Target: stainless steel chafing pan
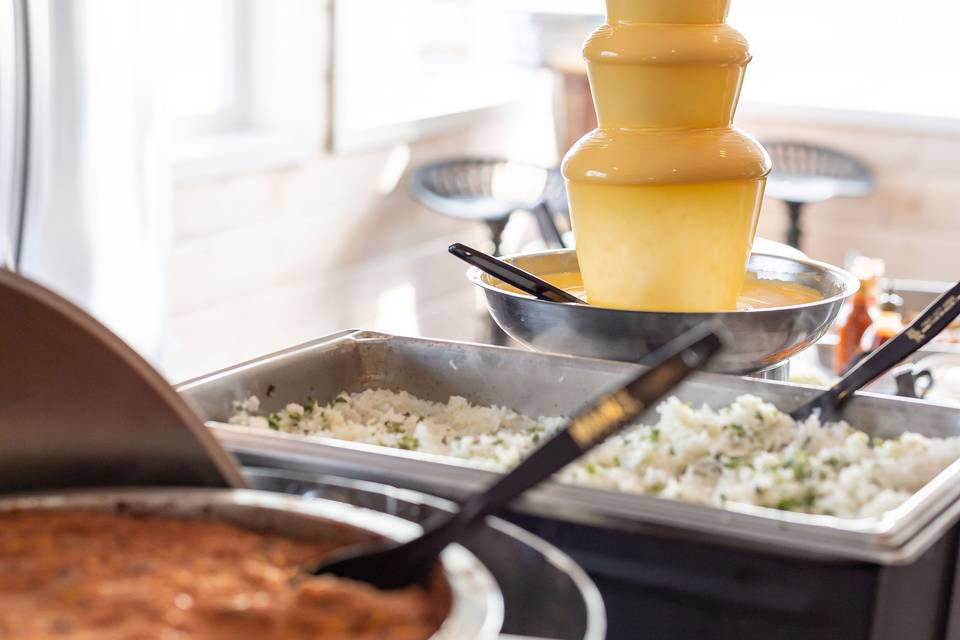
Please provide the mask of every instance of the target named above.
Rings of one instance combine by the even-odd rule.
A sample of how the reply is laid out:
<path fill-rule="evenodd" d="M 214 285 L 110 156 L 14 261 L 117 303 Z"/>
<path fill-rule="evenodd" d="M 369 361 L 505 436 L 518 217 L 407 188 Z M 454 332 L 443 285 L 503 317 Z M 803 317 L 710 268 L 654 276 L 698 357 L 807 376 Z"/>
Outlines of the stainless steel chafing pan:
<path fill-rule="evenodd" d="M 449 458 L 320 438 L 305 438 L 226 425 L 235 402 L 257 393 L 270 411 L 311 394 L 323 402 L 345 389 L 352 391 L 377 387 L 403 389 L 429 400 L 444 401 L 451 395 L 461 395 L 476 403 L 505 405 L 531 415 L 566 415 L 586 399 L 636 370 L 635 365 L 466 344 L 347 331 L 185 383 L 178 389 L 205 413 L 215 434 L 229 449 L 260 465 L 338 474 L 387 482 L 453 497 L 479 488 L 490 480 L 490 474 Z M 745 505 L 721 509 L 644 496 L 551 483 L 533 492 L 519 507 L 525 512 L 629 531 L 649 526 L 663 526 L 742 544 L 792 550 L 796 553 L 892 564 L 913 562 L 960 517 L 960 462 L 947 469 L 903 505 L 879 518 L 849 519 L 793 513 Z M 960 435 L 960 411 L 929 403 L 861 394 L 849 404 L 847 415 L 852 423 L 876 436 L 891 437 L 908 430 L 935 436 Z M 676 390 L 681 399 L 717 406 L 751 392 L 788 410 L 817 392 L 808 387 L 703 373 Z M 266 389 L 273 386 L 277 392 L 267 399 Z"/>

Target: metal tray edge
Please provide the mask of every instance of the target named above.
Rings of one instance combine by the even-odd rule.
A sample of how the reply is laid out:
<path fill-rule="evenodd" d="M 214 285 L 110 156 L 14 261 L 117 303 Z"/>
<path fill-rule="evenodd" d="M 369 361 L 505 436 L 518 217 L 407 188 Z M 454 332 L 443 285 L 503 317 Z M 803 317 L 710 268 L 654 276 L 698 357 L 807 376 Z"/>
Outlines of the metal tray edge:
<path fill-rule="evenodd" d="M 785 512 L 746 505 L 731 510 L 680 503 L 680 509 L 694 508 L 725 516 L 693 514 L 690 521 L 679 524 L 703 531 L 726 525 L 726 518 L 749 518 L 750 525 L 771 528 L 769 535 L 740 531 L 732 535 L 814 550 L 875 561 L 885 561 L 899 554 L 916 535 L 934 522 L 942 523 L 938 516 L 960 496 L 960 464 L 955 463 L 926 485 L 903 505 L 879 518 L 852 520 Z M 417 464 L 417 471 L 423 471 L 425 463 L 442 466 L 446 473 L 489 473 L 451 462 L 456 459 L 420 454 L 329 439 L 310 440 L 285 434 L 259 433 L 222 423 L 207 422 L 224 445 L 243 452 L 300 457 L 305 453 L 291 450 L 290 446 L 309 445 L 311 456 L 361 457 L 350 462 L 354 473 L 382 466 L 384 461 L 395 464 Z M 509 353 L 517 350 L 506 347 L 394 335 L 373 331 L 349 329 L 183 382 L 175 387 L 181 393 L 242 371 L 316 349 L 327 348 L 340 342 L 365 340 L 416 344 L 450 348 Z M 612 519 L 622 525 L 625 511 L 637 523 L 649 521 L 678 527 L 670 508 L 644 502 L 675 503 L 645 496 L 552 483 L 534 494 L 533 506 L 544 503 L 540 492 L 586 490 L 597 493 L 587 505 L 593 512 L 589 519 Z M 749 393 L 747 387 L 771 385 L 807 396 L 818 391 L 818 387 L 701 372 L 695 379 L 704 384 L 714 383 L 736 392 Z M 548 362 L 563 362 L 588 370 L 627 374 L 638 369 L 640 365 L 560 354 L 543 354 L 522 351 Z M 929 403 L 862 391 L 857 397 L 879 403 Z M 417 482 L 419 473 L 394 469 L 395 478 Z M 788 533 L 811 538 L 804 543 L 784 537 Z M 476 477 L 465 484 L 472 489 L 479 488 Z M 635 518 L 639 507 L 643 507 L 643 519 Z M 601 497 L 607 502 L 601 510 L 597 504 Z M 824 517 L 833 521 L 830 527 L 822 523 Z M 621 506 L 621 500 L 633 501 Z M 900 562 L 910 562 L 912 555 Z"/>
<path fill-rule="evenodd" d="M 960 502 L 954 502 L 945 510 L 932 514 L 917 526 L 919 533 L 902 541 L 883 534 L 883 519 L 874 519 L 879 527 L 827 527 L 802 521 L 829 516 L 811 516 L 760 508 L 733 510 L 560 483 L 552 481 L 533 491 L 518 506 L 523 511 L 589 524 L 629 530 L 651 525 L 685 529 L 705 535 L 718 533 L 733 539 L 762 543 L 773 548 L 788 549 L 817 555 L 827 559 L 852 559 L 885 564 L 907 564 L 914 560 L 935 542 L 944 528 L 960 517 Z M 420 491 L 461 495 L 481 489 L 498 476 L 495 472 L 450 463 L 440 456 L 424 456 L 402 451 L 375 452 L 378 447 L 347 442 L 305 440 L 280 434 L 250 432 L 248 428 L 208 422 L 217 439 L 232 453 L 254 457 L 259 464 L 281 469 L 303 469 L 320 473 L 332 473 L 414 488 Z"/>

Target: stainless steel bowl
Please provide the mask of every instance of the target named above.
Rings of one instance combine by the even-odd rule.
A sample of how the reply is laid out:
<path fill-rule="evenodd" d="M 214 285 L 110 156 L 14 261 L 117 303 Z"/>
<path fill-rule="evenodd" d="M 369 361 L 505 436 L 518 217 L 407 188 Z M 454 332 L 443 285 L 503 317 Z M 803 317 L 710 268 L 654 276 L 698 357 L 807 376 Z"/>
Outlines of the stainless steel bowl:
<path fill-rule="evenodd" d="M 767 254 L 753 253 L 747 269 L 762 279 L 776 279 L 799 283 L 817 290 L 824 298 L 815 302 L 787 307 L 712 313 L 681 313 L 632 311 L 595 306 L 557 303 L 538 300 L 524 294 L 511 292 L 497 286 L 498 280 L 474 268 L 467 270 L 468 278 L 483 289 L 489 312 L 502 329 L 515 340 L 536 351 L 636 362 L 690 328 L 709 319 L 719 319 L 732 337 L 732 344 L 709 366 L 712 371 L 739 375 L 760 373 L 773 368 L 811 345 L 822 337 L 836 317 L 844 301 L 858 289 L 859 283 L 852 275 L 836 267 L 811 260 Z M 576 252 L 568 249 L 513 256 L 502 258 L 538 276 L 579 271 Z"/>
<path fill-rule="evenodd" d="M 177 488 L 145 489 L 113 489 L 81 490 L 52 494 L 30 494 L 0 499 L 0 512 L 19 509 L 44 510 L 81 509 L 223 521 L 254 530 L 274 532 L 300 538 L 321 537 L 330 539 L 330 522 L 371 532 L 397 540 L 411 539 L 422 531 L 420 526 L 397 517 L 335 501 L 322 499 L 306 500 L 274 493 L 245 490 Z M 451 609 L 444 623 L 430 640 L 493 640 L 498 638 L 504 615 L 503 597 L 493 576 L 474 555 L 460 545 L 450 545 L 441 556 L 445 576 L 452 592 Z M 341 526 L 339 535 L 348 535 L 349 531 Z"/>

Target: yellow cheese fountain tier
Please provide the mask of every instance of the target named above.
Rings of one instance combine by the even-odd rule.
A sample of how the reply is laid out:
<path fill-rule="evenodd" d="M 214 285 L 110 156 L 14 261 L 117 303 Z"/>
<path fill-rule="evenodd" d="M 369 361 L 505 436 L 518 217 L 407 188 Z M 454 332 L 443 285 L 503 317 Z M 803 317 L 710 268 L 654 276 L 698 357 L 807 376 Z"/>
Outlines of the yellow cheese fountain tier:
<path fill-rule="evenodd" d="M 751 248 L 770 160 L 760 144 L 732 125 L 745 68 L 750 59 L 746 39 L 724 23 L 730 0 L 606 0 L 608 20 L 587 39 L 584 50 L 599 126 L 574 146 L 563 162 L 580 266 L 590 304 L 635 310 L 696 312 L 735 310 Z"/>

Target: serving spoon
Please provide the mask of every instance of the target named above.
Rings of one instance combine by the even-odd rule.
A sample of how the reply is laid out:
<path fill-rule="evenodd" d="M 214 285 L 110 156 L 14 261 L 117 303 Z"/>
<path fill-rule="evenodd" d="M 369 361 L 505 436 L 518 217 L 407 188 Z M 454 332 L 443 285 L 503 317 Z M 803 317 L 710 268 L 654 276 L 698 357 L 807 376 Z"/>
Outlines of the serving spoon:
<path fill-rule="evenodd" d="M 542 300 L 554 302 L 582 304 L 587 304 L 585 301 L 554 285 L 516 266 L 460 243 L 454 243 L 449 246 L 448 251 L 454 256 L 520 290 Z"/>
<path fill-rule="evenodd" d="M 871 382 L 927 344 L 945 329 L 960 313 L 960 283 L 957 283 L 925 309 L 911 324 L 848 370 L 834 386 L 791 412 L 791 417 L 798 421 L 805 419 L 819 409 L 821 421 L 835 421 L 841 418 L 843 406 L 855 392 Z"/>
<path fill-rule="evenodd" d="M 365 582 L 382 589 L 398 589 L 415 583 L 427 577 L 444 547 L 462 536 L 489 514 L 508 504 L 532 487 L 545 480 L 633 421 L 691 373 L 705 365 L 722 347 L 721 326 L 711 322 L 689 331 L 658 350 L 651 359 L 652 365 L 615 391 L 599 398 L 574 415 L 561 430 L 513 469 L 486 489 L 463 502 L 458 512 L 445 517 L 439 524 L 414 540 L 404 543 L 381 543 L 345 549 L 308 570 L 315 575 L 328 574 Z"/>

